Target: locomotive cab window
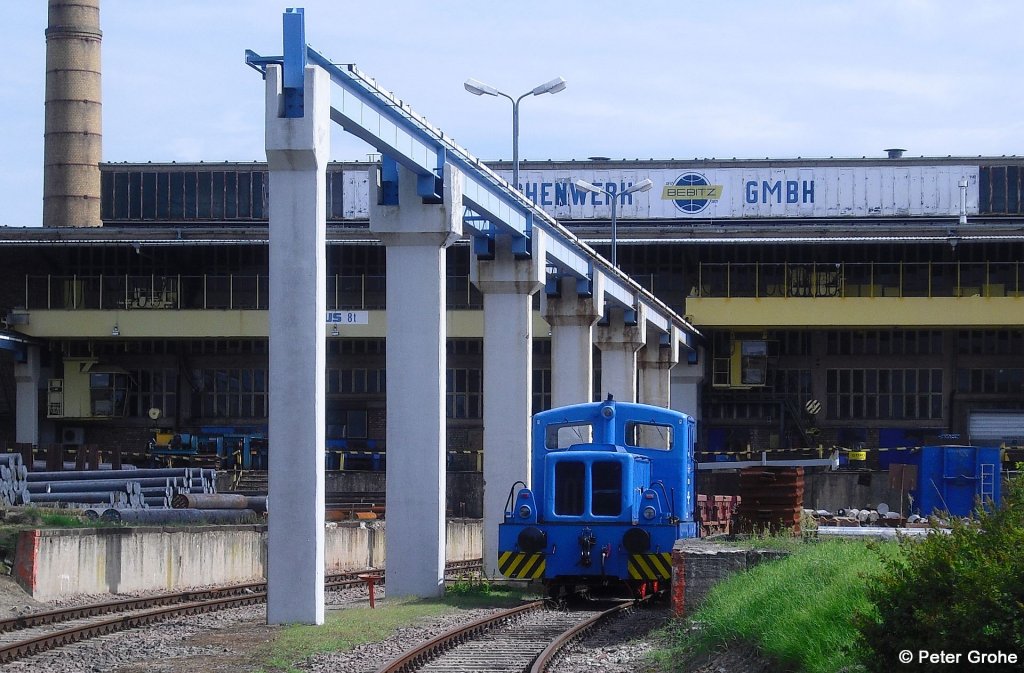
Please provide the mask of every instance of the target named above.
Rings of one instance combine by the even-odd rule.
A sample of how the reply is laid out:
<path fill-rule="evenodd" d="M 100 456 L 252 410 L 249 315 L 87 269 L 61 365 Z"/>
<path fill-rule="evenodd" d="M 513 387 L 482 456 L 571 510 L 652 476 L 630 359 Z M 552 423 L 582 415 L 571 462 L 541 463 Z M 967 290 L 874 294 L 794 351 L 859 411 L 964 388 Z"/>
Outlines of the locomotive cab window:
<path fill-rule="evenodd" d="M 617 516 L 621 514 L 622 504 L 622 464 L 618 462 L 594 462 L 591 469 L 592 491 L 591 513 L 596 516 Z"/>
<path fill-rule="evenodd" d="M 625 425 L 625 444 L 630 447 L 645 448 L 668 451 L 673 449 L 673 426 L 667 425 L 630 421 Z"/>
<path fill-rule="evenodd" d="M 555 465 L 554 511 L 556 515 L 573 516 L 583 515 L 584 509 L 585 466 L 582 462 L 574 461 L 561 461 Z"/>
<path fill-rule="evenodd" d="M 564 449 L 576 444 L 591 443 L 593 436 L 592 426 L 588 423 L 566 423 L 564 424 L 550 424 L 545 431 L 545 448 L 549 450 Z"/>

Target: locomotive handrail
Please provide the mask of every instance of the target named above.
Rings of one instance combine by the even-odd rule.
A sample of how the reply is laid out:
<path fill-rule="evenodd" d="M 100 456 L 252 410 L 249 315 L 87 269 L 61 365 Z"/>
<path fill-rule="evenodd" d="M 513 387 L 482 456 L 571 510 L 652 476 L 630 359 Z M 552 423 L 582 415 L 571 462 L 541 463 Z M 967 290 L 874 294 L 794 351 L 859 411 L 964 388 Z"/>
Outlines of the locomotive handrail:
<path fill-rule="evenodd" d="M 523 481 L 518 480 L 512 484 L 506 501 L 505 510 L 505 515 L 514 514 L 512 508 L 517 485 L 521 485 L 525 489 L 529 487 Z"/>
<path fill-rule="evenodd" d="M 670 517 L 676 519 L 674 511 L 674 504 L 673 500 L 674 496 L 674 488 L 673 491 L 673 498 L 670 498 L 663 480 L 656 480 L 651 482 L 652 487 L 656 485 L 660 486 L 663 494 L 668 504 Z"/>

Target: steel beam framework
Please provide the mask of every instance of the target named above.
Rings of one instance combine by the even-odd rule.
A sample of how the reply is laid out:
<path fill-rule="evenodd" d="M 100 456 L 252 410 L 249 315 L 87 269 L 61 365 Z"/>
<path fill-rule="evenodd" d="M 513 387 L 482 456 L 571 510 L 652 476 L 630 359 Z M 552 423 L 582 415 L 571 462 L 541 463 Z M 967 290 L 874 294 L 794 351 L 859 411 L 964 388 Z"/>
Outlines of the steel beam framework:
<path fill-rule="evenodd" d="M 302 95 L 305 64 L 314 64 L 326 70 L 332 83 L 330 119 L 375 148 L 382 156 L 379 200 L 385 205 L 397 199 L 397 164 L 401 164 L 416 175 L 418 195 L 426 201 L 440 201 L 445 163 L 450 163 L 463 174 L 463 200 L 466 205 L 464 223 L 474 236 L 474 253 L 484 257 L 493 253 L 495 236 L 511 235 L 515 255 L 529 258 L 534 227 L 546 232 L 544 254 L 550 277 L 573 276 L 584 293 L 592 287 L 595 273 L 604 275 L 604 301 L 644 316 L 651 326 L 666 334 L 678 333 L 681 343 L 695 355 L 700 334 L 690 323 L 615 267 L 491 169 L 411 109 L 407 104 L 350 64 L 336 64 L 305 43 L 304 15 L 301 9 L 289 10 L 284 13 L 284 56 L 262 56 L 247 49 L 245 63 L 264 73 L 268 63 L 282 64 L 284 75 L 285 115 L 301 116 L 303 108 Z"/>

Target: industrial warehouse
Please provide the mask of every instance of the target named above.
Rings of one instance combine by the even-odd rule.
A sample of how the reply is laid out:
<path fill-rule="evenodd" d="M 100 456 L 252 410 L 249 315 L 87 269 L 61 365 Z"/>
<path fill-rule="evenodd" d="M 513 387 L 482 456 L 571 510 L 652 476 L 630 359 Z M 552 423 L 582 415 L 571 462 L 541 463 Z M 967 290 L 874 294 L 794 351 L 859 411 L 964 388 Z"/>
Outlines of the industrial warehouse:
<path fill-rule="evenodd" d="M 701 331 L 700 353 L 673 369 L 673 385 L 697 384 L 697 402 L 678 394 L 674 406 L 698 419 L 698 451 L 706 456 L 801 448 L 885 449 L 948 443 L 1016 447 L 1024 437 L 1024 217 L 1020 196 L 1022 161 L 1015 158 L 905 158 L 895 151 L 880 159 L 840 159 L 524 162 L 522 190 L 583 240 L 610 258 L 609 198 L 618 198 L 616 247 L 619 266 Z M 9 444 L 96 446 L 138 456 L 154 449 L 165 457 L 219 452 L 221 467 L 265 468 L 267 408 L 268 204 L 267 167 L 259 163 L 145 164 L 102 164 L 101 226 L 0 229 L 4 355 L 0 361 L 0 437 Z M 336 163 L 328 168 L 327 399 L 328 469 L 379 470 L 386 464 L 385 249 L 367 229 L 372 163 Z M 482 443 L 482 297 L 469 277 L 471 246 L 455 244 L 447 252 L 447 439 L 450 469 L 473 472 L 480 466 Z M 535 300 L 533 412 L 551 407 L 550 332 Z M 645 178 L 657 185 L 651 191 L 617 195 Z M 582 179 L 607 191 L 599 196 L 575 187 Z M 34 378 L 21 374 L 25 359 L 39 367 Z M 600 400 L 600 357 L 593 396 Z M 229 449 L 216 439 L 227 435 L 237 442 Z M 508 164 L 492 167 L 507 176 Z"/>
<path fill-rule="evenodd" d="M 304 8 L 284 10 L 280 56 L 245 49 L 243 71 L 263 93 L 263 161 L 102 162 L 99 0 L 48 0 L 42 226 L 0 226 L 0 567 L 0 612 L 2 665 L 23 657 L 30 670 L 123 669 L 196 671 L 274 669 L 408 671 L 417 666 L 550 671 L 572 642 L 600 623 L 598 667 L 639 658 L 658 625 L 686 623 L 680 649 L 653 651 L 674 669 L 708 671 L 735 654 L 743 671 L 772 670 L 789 658 L 739 630 L 742 617 L 810 642 L 809 659 L 852 657 L 885 659 L 946 656 L 947 642 L 912 630 L 949 611 L 956 633 L 973 627 L 971 662 L 1017 663 L 1018 630 L 1002 622 L 1018 608 L 1006 540 L 1019 525 L 1024 461 L 1024 166 L 1017 156 L 920 156 L 896 147 L 857 157 L 518 160 L 519 101 L 566 89 L 561 76 L 515 98 L 473 78 L 463 85 L 470 94 L 506 97 L 513 105 L 513 161 L 482 161 L 355 65 L 330 59 L 307 42 Z M 333 161 L 337 127 L 367 146 L 366 161 Z M 429 611 L 393 633 L 375 623 L 394 608 Z M 710 618 L 720 595 L 740 585 L 739 600 L 719 629 Z M 727 653 L 703 653 L 699 641 L 717 629 Z M 280 656 L 274 651 L 292 636 L 317 638 Z M 252 118 L 260 111 L 237 92 L 229 99 Z M 77 642 L 131 628 L 124 638 Z M 75 607 L 26 605 L 27 601 L 81 603 Z M 856 629 L 836 638 L 824 626 Z"/>

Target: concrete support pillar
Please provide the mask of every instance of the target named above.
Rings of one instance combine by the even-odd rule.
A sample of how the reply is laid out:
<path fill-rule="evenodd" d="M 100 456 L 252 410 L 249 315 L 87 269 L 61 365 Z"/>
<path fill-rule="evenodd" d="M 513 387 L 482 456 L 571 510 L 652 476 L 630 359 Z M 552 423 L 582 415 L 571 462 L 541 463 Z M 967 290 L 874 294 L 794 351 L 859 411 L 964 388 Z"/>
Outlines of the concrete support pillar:
<path fill-rule="evenodd" d="M 605 398 L 610 392 L 616 401 L 637 402 L 637 351 L 645 345 L 646 337 L 644 325 L 645 321 L 643 306 L 637 312 L 636 324 L 626 324 L 623 309 L 617 307 L 606 310 L 607 324 L 597 324 L 595 342 L 601 352 L 601 399 Z"/>
<path fill-rule="evenodd" d="M 509 490 L 516 481 L 530 482 L 530 445 L 532 394 L 532 294 L 543 286 L 545 267 L 542 240 L 543 232 L 535 228 L 533 232 L 533 256 L 529 259 L 515 259 L 511 249 L 511 236 L 499 236 L 495 242 L 495 257 L 491 260 L 479 260 L 474 256 L 470 269 L 471 281 L 483 292 L 484 304 L 483 376 L 484 426 L 483 449 L 483 526 L 482 549 L 485 571 L 488 576 L 498 576 L 497 561 L 498 526 L 501 522 Z"/>
<path fill-rule="evenodd" d="M 385 545 L 388 575 L 388 597 L 437 597 L 444 593 L 446 462 L 446 424 L 445 405 L 446 365 L 446 248 L 462 234 L 461 174 L 449 166 L 445 167 L 443 205 L 426 205 L 416 192 L 416 175 L 399 165 L 398 177 L 398 205 L 378 205 L 373 185 L 379 184 L 376 167 L 371 168 L 370 228 L 386 244 L 387 360 L 387 443 L 386 498 L 389 511 Z"/>
<path fill-rule="evenodd" d="M 640 366 L 640 402 L 659 407 L 670 408 L 671 396 L 671 370 L 679 362 L 679 329 L 670 326 L 670 334 L 648 334 L 646 345 L 642 348 L 638 357 Z"/>
<path fill-rule="evenodd" d="M 590 296 L 577 293 L 577 280 L 570 276 L 559 278 L 559 292 L 558 296 L 541 295 L 541 312 L 551 329 L 551 363 L 552 407 L 557 407 L 593 401 L 593 360 L 592 351 L 593 341 L 592 328 L 601 315 L 603 307 L 603 275 L 595 271 Z"/>
<path fill-rule="evenodd" d="M 29 444 L 39 446 L 39 424 L 40 420 L 39 409 L 40 387 L 40 355 L 38 346 L 26 346 L 26 357 L 25 362 L 16 362 L 14 368 L 14 374 L 16 385 L 16 417 L 15 442 Z"/>
<path fill-rule="evenodd" d="M 282 76 L 280 66 L 268 66 L 266 78 L 266 141 L 271 197 L 269 207 L 269 373 L 271 389 L 269 415 L 269 489 L 274 514 L 269 518 L 267 623 L 273 624 L 298 623 L 321 625 L 324 621 L 325 362 L 326 258 L 326 169 L 330 146 L 329 124 L 330 80 L 324 70 L 313 66 L 305 68 L 303 118 L 283 118 Z"/>
<path fill-rule="evenodd" d="M 703 350 L 700 350 L 697 364 L 689 364 L 684 356 L 684 361 L 675 366 L 671 371 L 671 408 L 689 415 L 700 422 L 701 416 L 701 400 L 700 395 L 701 385 L 704 379 Z"/>

